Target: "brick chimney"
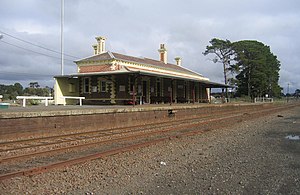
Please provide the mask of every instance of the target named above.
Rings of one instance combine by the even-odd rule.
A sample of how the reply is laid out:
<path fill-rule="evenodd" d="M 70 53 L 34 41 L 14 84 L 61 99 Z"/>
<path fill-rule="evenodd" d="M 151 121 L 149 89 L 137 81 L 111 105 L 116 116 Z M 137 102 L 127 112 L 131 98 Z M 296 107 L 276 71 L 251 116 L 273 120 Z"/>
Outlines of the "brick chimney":
<path fill-rule="evenodd" d="M 165 48 L 165 44 L 160 44 L 160 49 L 158 51 L 160 55 L 160 61 L 165 62 L 163 63 L 167 64 L 167 49 Z"/>
<path fill-rule="evenodd" d="M 93 45 L 92 46 L 94 50 L 94 55 L 97 55 L 98 53 L 98 48 L 97 50 L 98 46 L 97 44 Z"/>
<path fill-rule="evenodd" d="M 105 42 L 106 38 L 104 37 L 99 36 L 99 37 L 94 38 L 97 40 L 97 44 L 92 46 L 94 49 L 94 55 L 101 54 L 106 52 L 105 49 Z"/>
<path fill-rule="evenodd" d="M 181 61 L 182 61 L 180 57 L 176 57 L 175 60 L 177 65 L 180 66 L 181 66 Z"/>

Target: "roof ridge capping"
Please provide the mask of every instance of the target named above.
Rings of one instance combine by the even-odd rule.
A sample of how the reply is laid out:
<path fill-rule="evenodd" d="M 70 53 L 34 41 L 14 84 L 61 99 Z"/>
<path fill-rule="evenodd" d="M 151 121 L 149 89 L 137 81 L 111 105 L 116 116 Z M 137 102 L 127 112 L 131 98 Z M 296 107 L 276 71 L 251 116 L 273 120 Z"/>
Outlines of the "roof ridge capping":
<path fill-rule="evenodd" d="M 111 58 L 115 59 L 115 57 L 112 52 L 108 51 L 107 52 Z"/>
<path fill-rule="evenodd" d="M 147 57 L 139 56 L 141 57 L 127 55 L 118 53 L 118 52 L 111 52 L 113 56 L 113 53 L 117 54 L 118 55 L 126 56 L 131 58 L 135 58 L 143 60 L 149 60 L 154 61 L 160 63 L 162 64 L 160 65 L 169 65 L 178 66 L 178 65 L 171 63 L 164 64 L 162 61 L 155 59 Z M 180 67 L 186 69 L 188 68 Z M 116 58 L 114 59 L 118 59 L 120 58 Z"/>
<path fill-rule="evenodd" d="M 111 53 L 113 52 L 107 51 L 105 52 L 100 54 L 96 54 L 83 58 L 73 61 L 76 63 L 82 61 L 97 61 L 106 60 L 115 59 L 115 56 Z M 107 55 L 110 56 L 106 59 L 99 59 L 100 56 L 105 56 L 103 55 Z"/>

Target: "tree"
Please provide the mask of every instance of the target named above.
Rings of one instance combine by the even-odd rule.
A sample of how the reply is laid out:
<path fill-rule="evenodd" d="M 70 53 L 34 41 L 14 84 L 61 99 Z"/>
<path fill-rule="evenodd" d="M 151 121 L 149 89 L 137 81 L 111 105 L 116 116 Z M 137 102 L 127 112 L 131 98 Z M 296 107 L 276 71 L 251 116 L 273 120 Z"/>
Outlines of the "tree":
<path fill-rule="evenodd" d="M 29 84 L 30 88 L 39 88 L 41 86 L 37 83 L 39 82 L 30 82 Z"/>
<path fill-rule="evenodd" d="M 22 95 L 23 93 L 23 86 L 19 83 L 15 83 L 13 86 L 14 91 L 19 95 Z"/>
<path fill-rule="evenodd" d="M 49 96 L 53 94 L 53 88 L 51 88 L 47 86 L 44 88 L 40 88 L 40 84 L 39 86 L 38 82 L 32 82 L 28 85 L 31 86 L 24 89 L 23 90 L 23 86 L 19 83 L 15 83 L 14 85 L 6 85 L 0 84 L 0 94 L 3 95 L 3 99 L 7 99 L 14 100 L 16 99 L 16 96 L 25 95 L 33 96 L 31 95 L 40 96 Z"/>
<path fill-rule="evenodd" d="M 296 89 L 295 92 L 295 96 L 298 97 L 300 96 L 300 89 Z"/>
<path fill-rule="evenodd" d="M 38 82 L 30 82 L 28 87 L 24 89 L 24 94 L 26 95 L 33 96 L 31 95 L 40 96 L 48 96 L 50 95 L 50 91 L 49 89 L 51 88 L 40 88 L 40 84 L 39 86 Z"/>
<path fill-rule="evenodd" d="M 39 86 L 38 82 L 30 82 L 28 87 L 24 89 L 24 94 L 28 96 L 49 96 L 49 90 L 46 88 L 40 88 L 40 84 Z M 39 104 L 40 100 L 31 100 L 28 102 L 32 105 L 36 105 Z"/>
<path fill-rule="evenodd" d="M 206 46 L 206 48 L 205 52 L 203 52 L 204 55 L 213 54 L 215 55 L 215 57 L 212 61 L 215 63 L 219 62 L 222 63 L 223 67 L 224 82 L 227 86 L 229 80 L 233 80 L 227 78 L 227 74 L 230 70 L 232 72 L 234 71 L 233 66 L 230 65 L 231 62 L 234 58 L 235 51 L 232 49 L 232 43 L 228 40 L 223 40 L 215 38 L 214 38 L 210 41 L 209 42 L 211 45 Z M 228 92 L 226 87 L 226 95 L 228 98 Z"/>
<path fill-rule="evenodd" d="M 252 98 L 256 96 L 261 96 L 267 94 L 271 96 L 280 96 L 281 87 L 278 84 L 279 77 L 280 63 L 275 55 L 270 51 L 270 47 L 265 45 L 261 42 L 249 40 L 242 40 L 244 41 L 233 42 L 233 49 L 236 53 L 235 61 L 237 62 L 235 66 L 239 71 L 236 77 L 238 82 L 237 95 L 246 95 Z"/>
<path fill-rule="evenodd" d="M 11 99 L 16 99 L 16 96 L 24 94 L 23 93 L 23 87 L 20 83 L 16 83 L 13 85 L 0 85 L 0 94 L 2 94 L 4 98 L 4 99 L 8 99 L 13 100 Z"/>

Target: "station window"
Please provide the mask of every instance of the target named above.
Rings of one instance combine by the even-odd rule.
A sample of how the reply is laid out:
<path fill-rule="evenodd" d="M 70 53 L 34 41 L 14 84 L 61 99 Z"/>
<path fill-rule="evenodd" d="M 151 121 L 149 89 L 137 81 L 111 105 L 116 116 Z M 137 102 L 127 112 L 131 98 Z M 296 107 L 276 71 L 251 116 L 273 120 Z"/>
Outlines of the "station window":
<path fill-rule="evenodd" d="M 101 92 L 106 92 L 107 90 L 106 81 L 101 81 Z"/>
<path fill-rule="evenodd" d="M 89 93 L 90 91 L 90 78 L 84 78 L 84 84 L 83 82 L 84 86 L 83 89 L 84 87 L 84 93 Z"/>

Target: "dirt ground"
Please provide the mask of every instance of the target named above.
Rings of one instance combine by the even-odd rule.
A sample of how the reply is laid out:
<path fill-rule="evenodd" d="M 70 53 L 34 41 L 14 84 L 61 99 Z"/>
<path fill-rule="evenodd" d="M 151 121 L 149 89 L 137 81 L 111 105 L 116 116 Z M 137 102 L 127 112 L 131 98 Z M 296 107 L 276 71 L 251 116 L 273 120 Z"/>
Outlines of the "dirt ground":
<path fill-rule="evenodd" d="M 218 129 L 191 137 L 180 137 L 145 148 L 96 160 L 67 168 L 29 177 L 16 178 L 0 182 L 0 194 L 300 194 L 300 106 L 288 111 L 283 111 L 253 120 Z"/>

